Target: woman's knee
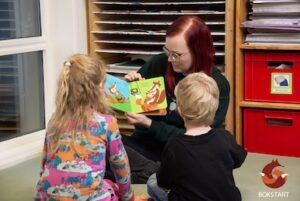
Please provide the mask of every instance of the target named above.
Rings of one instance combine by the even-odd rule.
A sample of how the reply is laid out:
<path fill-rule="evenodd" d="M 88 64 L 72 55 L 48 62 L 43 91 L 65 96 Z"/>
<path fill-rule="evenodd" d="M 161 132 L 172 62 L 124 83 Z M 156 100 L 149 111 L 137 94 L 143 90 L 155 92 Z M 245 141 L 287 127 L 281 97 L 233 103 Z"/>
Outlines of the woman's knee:
<path fill-rule="evenodd" d="M 157 184 L 156 173 L 152 174 L 149 178 L 147 182 L 147 186 L 153 186 L 153 185 L 157 186 Z"/>
<path fill-rule="evenodd" d="M 150 176 L 147 182 L 147 191 L 150 197 L 155 201 L 168 201 L 168 194 L 165 190 L 158 186 L 157 180 L 156 173 Z"/>
<path fill-rule="evenodd" d="M 153 190 L 157 188 L 158 186 L 157 184 L 156 173 L 153 174 L 148 178 L 147 183 L 147 190 L 149 195 L 152 194 Z"/>
<path fill-rule="evenodd" d="M 154 192 L 157 187 L 156 175 L 155 173 L 153 174 L 148 178 L 147 183 L 147 190 L 149 196 L 150 194 L 150 197 L 155 197 L 155 196 Z"/>

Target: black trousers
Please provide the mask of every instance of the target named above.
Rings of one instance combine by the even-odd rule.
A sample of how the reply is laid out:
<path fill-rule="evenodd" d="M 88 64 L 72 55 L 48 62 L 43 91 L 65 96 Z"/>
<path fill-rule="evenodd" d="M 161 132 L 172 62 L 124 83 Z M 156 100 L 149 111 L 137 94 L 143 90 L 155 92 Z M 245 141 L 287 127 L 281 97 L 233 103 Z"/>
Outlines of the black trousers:
<path fill-rule="evenodd" d="M 138 160 L 137 165 L 141 163 L 140 160 L 147 162 L 143 160 L 160 161 L 161 161 L 161 155 L 163 148 L 164 144 L 158 143 L 159 142 L 152 140 L 154 139 L 140 139 L 129 136 L 122 136 L 122 138 L 123 144 L 129 147 L 137 152 L 138 153 L 129 153 L 131 156 L 128 157 L 135 160 L 135 161 Z M 142 155 L 141 157 L 138 155 Z M 131 152 L 131 150 L 128 151 Z"/>
<path fill-rule="evenodd" d="M 140 141 L 130 137 L 122 136 L 122 140 L 129 159 L 131 174 L 131 179 L 133 184 L 145 184 L 150 176 L 158 171 L 160 166 L 160 157 L 162 146 L 156 145 L 152 148 L 148 141 L 146 144 Z M 108 157 L 106 157 L 107 170 L 106 171 L 105 178 L 115 181 L 115 178 L 109 164 Z"/>

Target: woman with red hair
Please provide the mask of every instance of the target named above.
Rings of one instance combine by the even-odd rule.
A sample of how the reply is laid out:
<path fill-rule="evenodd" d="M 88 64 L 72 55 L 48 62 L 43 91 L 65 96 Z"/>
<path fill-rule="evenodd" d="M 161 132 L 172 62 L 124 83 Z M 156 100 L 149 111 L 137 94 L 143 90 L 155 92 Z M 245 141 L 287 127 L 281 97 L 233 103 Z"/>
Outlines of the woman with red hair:
<path fill-rule="evenodd" d="M 131 81 L 162 76 L 165 78 L 168 108 L 166 116 L 154 116 L 148 117 L 144 114 L 126 113 L 127 120 L 136 126 L 134 132 L 130 137 L 123 137 L 124 144 L 130 147 L 128 152 L 132 173 L 136 170 L 140 170 L 151 172 L 145 167 L 141 167 L 141 160 L 137 159 L 136 153 L 131 157 L 132 149 L 145 157 L 153 161 L 160 161 L 160 155 L 163 148 L 168 139 L 176 135 L 184 134 L 185 130 L 184 121 L 179 115 L 176 110 L 176 98 L 174 94 L 175 85 L 188 74 L 196 72 L 203 72 L 213 78 L 217 83 L 220 93 L 219 104 L 212 127 L 222 127 L 225 119 L 229 102 L 229 95 L 230 87 L 228 81 L 214 65 L 214 57 L 215 51 L 211 34 L 209 29 L 203 20 L 195 16 L 181 16 L 168 27 L 166 34 L 165 45 L 163 48 L 164 54 L 160 54 L 152 57 L 138 72 L 131 72 L 125 76 L 126 81 Z"/>

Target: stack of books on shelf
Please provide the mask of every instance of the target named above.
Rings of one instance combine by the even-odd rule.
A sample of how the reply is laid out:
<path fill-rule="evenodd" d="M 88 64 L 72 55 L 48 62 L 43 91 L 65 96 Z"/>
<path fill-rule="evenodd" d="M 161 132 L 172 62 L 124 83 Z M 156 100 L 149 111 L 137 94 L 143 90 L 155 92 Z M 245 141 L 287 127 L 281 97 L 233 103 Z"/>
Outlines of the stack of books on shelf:
<path fill-rule="evenodd" d="M 250 6 L 252 10 L 249 14 L 249 19 L 241 24 L 241 27 L 247 28 L 248 33 L 245 39 L 245 43 L 252 44 L 289 45 L 300 45 L 300 0 L 250 0 Z"/>

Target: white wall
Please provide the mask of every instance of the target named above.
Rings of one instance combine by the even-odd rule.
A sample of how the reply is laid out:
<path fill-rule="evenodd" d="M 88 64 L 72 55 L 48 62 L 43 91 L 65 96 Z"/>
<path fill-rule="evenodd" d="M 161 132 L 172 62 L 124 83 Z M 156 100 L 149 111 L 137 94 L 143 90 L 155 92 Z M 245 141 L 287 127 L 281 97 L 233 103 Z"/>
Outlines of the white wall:
<path fill-rule="evenodd" d="M 45 43 L 44 60 L 45 103 L 46 117 L 46 121 L 47 123 L 54 109 L 54 101 L 56 89 L 56 82 L 63 63 L 69 56 L 75 53 L 87 53 L 86 15 L 85 0 L 41 0 L 42 14 L 42 20 L 43 39 Z M 4 169 L 21 162 L 37 156 L 41 154 L 45 131 L 44 130 L 6 141 L 0 143 L 0 169 Z"/>

